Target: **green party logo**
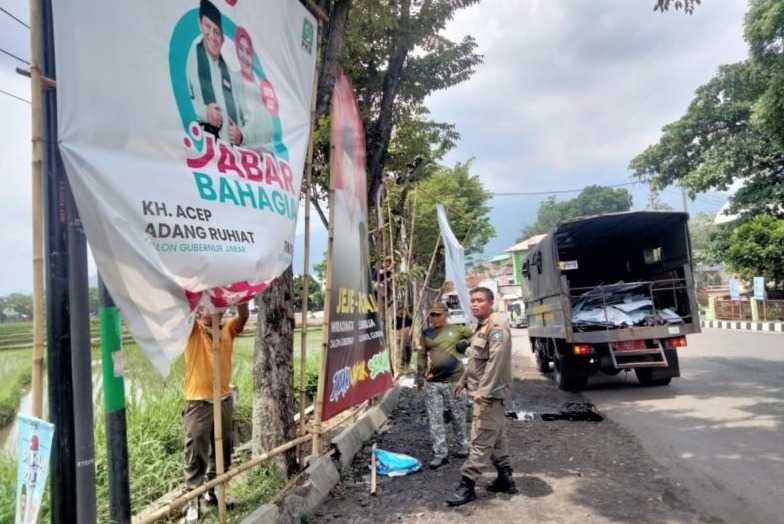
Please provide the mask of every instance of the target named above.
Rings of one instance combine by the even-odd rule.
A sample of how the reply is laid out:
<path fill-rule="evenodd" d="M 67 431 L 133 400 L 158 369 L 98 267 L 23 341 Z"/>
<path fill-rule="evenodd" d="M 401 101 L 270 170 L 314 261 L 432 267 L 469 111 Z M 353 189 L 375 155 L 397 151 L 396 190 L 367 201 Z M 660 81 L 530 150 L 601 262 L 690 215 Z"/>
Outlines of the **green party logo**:
<path fill-rule="evenodd" d="M 314 27 L 311 21 L 307 19 L 303 19 L 303 25 L 301 39 L 301 44 L 302 48 L 310 54 L 312 54 L 313 50 L 314 39 L 315 33 Z"/>

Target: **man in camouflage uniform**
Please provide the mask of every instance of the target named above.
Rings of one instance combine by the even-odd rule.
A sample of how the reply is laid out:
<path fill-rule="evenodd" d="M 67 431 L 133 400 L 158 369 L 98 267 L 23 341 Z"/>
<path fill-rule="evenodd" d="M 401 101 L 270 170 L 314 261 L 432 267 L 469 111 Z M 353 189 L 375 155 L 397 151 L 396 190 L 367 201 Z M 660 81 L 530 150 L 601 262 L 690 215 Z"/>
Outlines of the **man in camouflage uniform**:
<path fill-rule="evenodd" d="M 507 321 L 491 316 L 494 299 L 493 293 L 489 288 L 479 287 L 471 291 L 471 309 L 479 324 L 473 334 L 468 352 L 469 362 L 463 375 L 453 391 L 459 397 L 466 388 L 473 401 L 470 453 L 461 470 L 462 478 L 456 492 L 446 500 L 448 506 L 458 506 L 475 499 L 475 481 L 482 473 L 482 468 L 492 462 L 498 473 L 498 477 L 487 485 L 487 491 L 513 494 L 517 492 L 512 473 L 505 430 L 505 418 L 504 399 L 511 394 L 512 384 L 511 361 L 511 336 Z"/>
<path fill-rule="evenodd" d="M 417 365 L 417 388 L 421 390 L 424 386 L 426 393 L 426 402 L 434 457 L 429 465 L 431 469 L 437 469 L 448 461 L 448 453 L 445 416 L 451 417 L 452 426 L 458 443 L 457 457 L 468 457 L 468 448 L 465 419 L 466 407 L 462 396 L 454 396 L 454 388 L 464 371 L 462 359 L 472 334 L 472 329 L 468 327 L 448 324 L 448 309 L 443 302 L 436 302 L 429 308 L 429 321 L 430 327 L 423 330 L 420 342 Z"/>

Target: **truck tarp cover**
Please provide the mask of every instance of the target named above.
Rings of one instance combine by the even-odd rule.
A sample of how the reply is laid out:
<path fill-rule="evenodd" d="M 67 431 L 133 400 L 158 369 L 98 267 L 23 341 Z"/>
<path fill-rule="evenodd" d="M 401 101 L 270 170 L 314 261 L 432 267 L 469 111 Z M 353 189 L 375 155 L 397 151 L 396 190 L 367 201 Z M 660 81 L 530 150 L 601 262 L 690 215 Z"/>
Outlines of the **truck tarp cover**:
<path fill-rule="evenodd" d="M 628 212 L 573 219 L 560 224 L 553 233 L 546 235 L 529 253 L 527 259 L 531 279 L 524 279 L 527 285 L 525 300 L 539 299 L 561 293 L 561 272 L 559 261 L 563 263 L 577 262 L 579 271 L 564 271 L 570 278 L 570 288 L 616 283 L 618 274 L 625 274 L 625 281 L 646 280 L 656 273 L 661 273 L 689 262 L 689 253 L 687 224 L 688 214 L 679 212 Z M 653 263 L 643 261 L 644 251 L 658 248 L 661 259 Z"/>

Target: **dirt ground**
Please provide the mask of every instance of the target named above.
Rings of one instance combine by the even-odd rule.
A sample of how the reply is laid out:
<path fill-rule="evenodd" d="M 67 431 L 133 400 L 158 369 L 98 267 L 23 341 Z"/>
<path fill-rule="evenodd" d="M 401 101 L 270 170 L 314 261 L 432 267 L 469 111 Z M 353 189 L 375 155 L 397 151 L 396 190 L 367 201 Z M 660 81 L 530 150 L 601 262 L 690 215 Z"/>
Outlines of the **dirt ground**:
<path fill-rule="evenodd" d="M 444 500 L 458 485 L 463 459 L 450 458 L 450 463 L 437 470 L 426 468 L 432 456 L 424 397 L 411 388 L 402 389 L 398 408 L 391 418 L 389 429 L 375 439 L 379 448 L 415 456 L 423 463 L 423 471 L 404 477 L 378 477 L 377 494 L 370 496 L 370 442 L 357 456 L 327 500 L 307 522 L 352 523 L 412 522 L 425 524 L 442 523 L 508 522 L 597 523 L 622 522 L 651 523 L 724 523 L 707 508 L 698 507 L 684 488 L 671 479 L 651 457 L 647 456 L 629 433 L 608 419 L 598 422 L 558 420 L 544 422 L 541 413 L 556 413 L 567 403 L 586 403 L 582 395 L 559 391 L 553 383 L 534 369 L 524 331 L 513 330 L 514 343 L 515 391 L 513 399 L 507 402 L 507 411 L 523 411 L 537 413 L 532 421 L 509 420 L 507 427 L 515 479 L 520 493 L 513 496 L 488 493 L 483 484 L 495 475 L 489 469 L 477 486 L 478 500 L 457 508 L 446 507 Z"/>

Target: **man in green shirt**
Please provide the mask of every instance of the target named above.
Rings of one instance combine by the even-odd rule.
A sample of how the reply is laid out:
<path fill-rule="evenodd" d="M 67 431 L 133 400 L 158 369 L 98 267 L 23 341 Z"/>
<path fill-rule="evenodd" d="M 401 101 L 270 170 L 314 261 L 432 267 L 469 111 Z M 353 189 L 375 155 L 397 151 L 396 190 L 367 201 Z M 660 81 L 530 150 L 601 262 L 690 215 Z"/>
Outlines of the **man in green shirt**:
<path fill-rule="evenodd" d="M 454 389 L 464 370 L 462 359 L 473 331 L 470 327 L 447 324 L 448 309 L 443 302 L 435 302 L 429 309 L 429 327 L 423 330 L 418 354 L 417 371 L 417 388 L 426 392 L 426 401 L 434 458 L 429 464 L 431 469 L 437 469 L 448 461 L 448 453 L 445 415 L 450 416 L 458 446 L 456 456 L 461 458 L 468 457 L 468 445 L 466 433 L 466 405 L 464 399 L 454 395 Z"/>

